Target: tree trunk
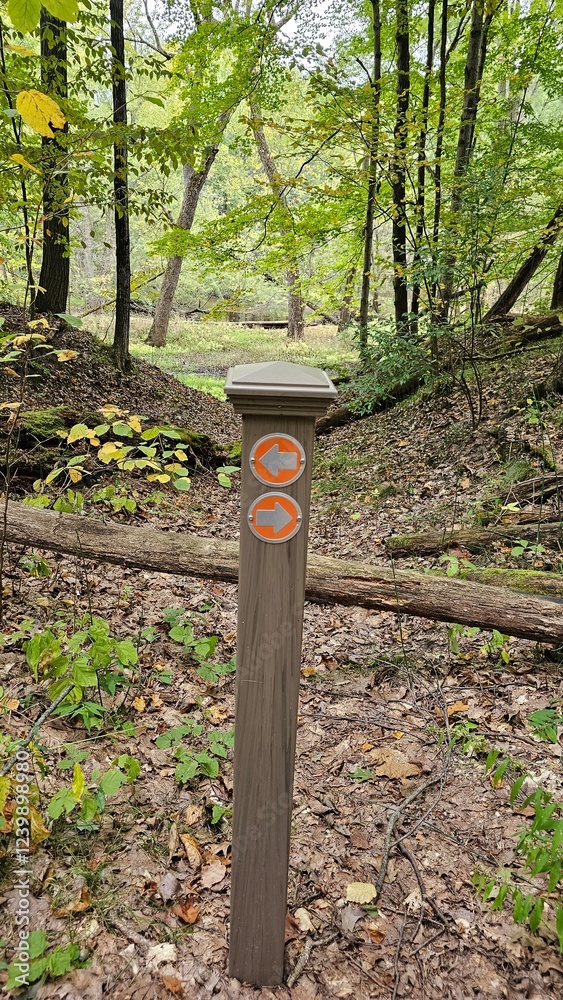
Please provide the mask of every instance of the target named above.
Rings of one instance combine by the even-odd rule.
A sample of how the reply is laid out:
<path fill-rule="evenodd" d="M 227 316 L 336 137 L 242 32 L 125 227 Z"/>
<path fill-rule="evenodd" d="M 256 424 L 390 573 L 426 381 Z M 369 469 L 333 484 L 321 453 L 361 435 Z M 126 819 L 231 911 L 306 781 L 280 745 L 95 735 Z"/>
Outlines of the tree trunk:
<path fill-rule="evenodd" d="M 453 176 L 451 200 L 452 216 L 459 212 L 462 204 L 463 184 L 469 165 L 474 142 L 475 126 L 486 57 L 488 34 L 495 10 L 484 16 L 485 7 L 482 0 L 473 0 L 472 14 L 467 54 L 464 75 L 464 97 L 458 138 Z M 442 319 L 447 320 L 454 291 L 456 257 L 450 254 L 447 264 L 442 301 Z"/>
<path fill-rule="evenodd" d="M 368 183 L 364 232 L 363 265 L 360 301 L 359 330 L 359 346 L 361 359 L 365 361 L 367 354 L 368 326 L 370 302 L 371 271 L 373 256 L 373 240 L 376 202 L 378 187 L 377 167 L 378 162 L 380 119 L 381 83 L 381 21 L 380 0 L 371 0 L 372 14 L 373 54 L 372 75 L 370 80 L 371 92 L 371 123 L 368 154 Z"/>
<path fill-rule="evenodd" d="M 408 131 L 407 117 L 410 99 L 410 64 L 408 0 L 397 0 L 396 11 L 396 30 L 395 39 L 397 55 L 397 96 L 393 162 L 391 170 L 391 181 L 393 197 L 392 241 L 394 272 L 393 282 L 395 319 L 397 332 L 405 334 L 406 330 L 405 322 L 408 314 L 407 257 L 406 175 L 406 166 Z"/>
<path fill-rule="evenodd" d="M 521 594 L 514 590 L 503 591 L 495 586 L 484 586 L 455 579 L 311 555 L 307 567 L 306 596 L 310 600 L 322 603 L 363 606 L 372 609 L 498 630 L 504 633 L 546 643 L 563 643 L 563 617 L 559 605 L 549 600 Z M 9 502 L 2 536 L 8 542 L 73 554 L 77 557 L 173 574 L 236 581 L 238 577 L 238 545 L 232 542 L 146 528 L 101 523 L 92 519 L 37 509 Z"/>
<path fill-rule="evenodd" d="M 252 121 L 252 128 L 261 164 L 270 185 L 272 192 L 282 207 L 290 223 L 291 214 L 284 185 L 278 172 L 268 144 L 261 119 L 261 111 L 256 102 L 251 99 L 250 106 Z M 300 288 L 300 270 L 297 258 L 292 258 L 286 276 L 288 291 L 288 337 L 292 339 L 302 339 L 304 334 L 304 308 Z"/>
<path fill-rule="evenodd" d="M 560 256 L 555 276 L 551 304 L 551 310 L 563 310 L 563 250 Z"/>
<path fill-rule="evenodd" d="M 163 278 L 152 325 L 146 342 L 156 347 L 165 347 L 173 303 L 183 263 L 181 255 L 168 260 Z M 203 168 L 198 172 L 189 164 L 184 164 L 183 169 L 184 188 L 182 202 L 176 226 L 189 231 L 193 224 L 200 195 L 219 150 L 219 145 L 215 144 L 208 153 Z"/>
<path fill-rule="evenodd" d="M 66 124 L 63 130 L 54 130 L 55 138 L 42 137 L 44 174 L 46 178 L 43 191 L 43 237 L 42 258 L 39 286 L 35 298 L 35 308 L 40 312 L 60 313 L 66 311 L 68 295 L 70 267 L 69 236 L 68 172 L 59 165 L 66 159 L 66 154 L 59 144 L 57 133 L 68 131 Z M 66 23 L 58 19 L 42 7 L 40 23 L 41 45 L 41 83 L 43 91 L 58 103 L 68 97 L 67 70 L 67 44 Z"/>
<path fill-rule="evenodd" d="M 114 144 L 114 207 L 116 255 L 116 308 L 113 346 L 116 365 L 120 371 L 127 371 L 131 364 L 129 348 L 131 281 L 128 187 L 128 151 L 126 131 L 127 123 L 127 104 L 123 21 L 124 17 L 123 0 L 110 0 L 112 69 L 113 119 L 117 134 Z"/>
<path fill-rule="evenodd" d="M 438 246 L 440 232 L 442 201 L 442 186 L 441 175 L 447 99 L 447 84 L 446 73 L 448 58 L 447 44 L 448 40 L 448 0 L 442 0 L 440 36 L 439 96 L 439 112 L 436 138 L 434 175 L 435 195 L 432 232 L 432 240 L 433 256 L 435 257 Z M 434 280 L 431 291 L 431 307 L 433 316 L 437 318 L 438 281 Z M 438 347 L 437 338 L 434 336 L 432 347 L 433 355 L 436 359 L 438 355 Z"/>
<path fill-rule="evenodd" d="M 413 317 L 413 322 L 411 326 L 411 333 L 416 336 L 418 329 L 418 319 L 420 302 L 421 276 L 416 273 L 416 267 L 420 268 L 420 251 L 425 232 L 426 170 L 426 143 L 428 131 L 428 120 L 430 96 L 430 83 L 433 65 L 434 41 L 435 0 L 429 0 L 428 9 L 427 36 L 427 47 L 421 113 L 421 123 L 418 143 L 417 166 L 416 226 L 415 233 L 415 243 L 413 259 L 414 277 L 411 301 L 411 313 Z"/>
<path fill-rule="evenodd" d="M 547 226 L 543 231 L 538 241 L 505 290 L 489 310 L 481 322 L 487 324 L 495 319 L 508 313 L 527 286 L 537 269 L 544 260 L 549 248 L 556 240 L 563 227 L 563 202 L 557 209 Z"/>
<path fill-rule="evenodd" d="M 304 303 L 300 291 L 299 274 L 289 269 L 287 275 L 288 297 L 288 337 L 295 339 L 302 339 L 304 335 Z"/>
<path fill-rule="evenodd" d="M 356 276 L 356 266 L 352 266 L 347 272 L 344 284 L 342 302 L 340 309 L 338 310 L 337 329 L 338 333 L 341 333 L 350 321 L 352 317 L 350 306 L 352 301 L 353 289 Z"/>
<path fill-rule="evenodd" d="M 484 551 L 496 541 L 512 541 L 522 539 L 534 544 L 538 542 L 556 543 L 563 540 L 563 524 L 559 522 L 541 523 L 506 525 L 484 529 L 472 528 L 434 530 L 400 536 L 396 534 L 385 539 L 385 547 L 393 557 L 437 554 L 453 547 L 460 546 L 471 552 Z"/>

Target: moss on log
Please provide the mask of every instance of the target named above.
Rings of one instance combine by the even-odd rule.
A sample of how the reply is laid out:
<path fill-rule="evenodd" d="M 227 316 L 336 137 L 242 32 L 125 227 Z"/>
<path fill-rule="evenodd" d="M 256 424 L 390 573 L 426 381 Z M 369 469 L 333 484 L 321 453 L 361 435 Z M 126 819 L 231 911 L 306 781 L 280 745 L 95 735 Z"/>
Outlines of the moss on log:
<path fill-rule="evenodd" d="M 439 553 L 456 546 L 461 546 L 471 552 L 484 551 L 496 541 L 510 541 L 521 539 L 531 542 L 537 541 L 554 545 L 563 544 L 563 522 L 547 522 L 543 523 L 499 525 L 485 529 L 472 528 L 433 530 L 420 533 L 402 535 L 393 535 L 385 539 L 385 546 L 388 552 L 395 557 L 414 555 L 426 555 Z"/>

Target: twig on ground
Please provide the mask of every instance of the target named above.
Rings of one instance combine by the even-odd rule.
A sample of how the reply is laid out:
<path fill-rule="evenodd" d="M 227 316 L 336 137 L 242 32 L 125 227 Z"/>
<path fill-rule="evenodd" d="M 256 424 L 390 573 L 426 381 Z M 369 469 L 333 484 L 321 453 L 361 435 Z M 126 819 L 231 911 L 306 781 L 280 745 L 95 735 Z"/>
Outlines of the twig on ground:
<path fill-rule="evenodd" d="M 404 811 L 415 799 L 429 788 L 440 782 L 443 783 L 444 779 L 444 775 L 432 778 L 415 789 L 402 801 L 399 806 L 392 808 L 386 831 L 382 855 L 382 860 L 376 884 L 376 900 L 378 900 L 382 890 L 386 875 L 391 847 L 391 838 L 396 824 L 399 818 Z"/>
<path fill-rule="evenodd" d="M 416 878 L 421 894 L 422 902 L 429 904 L 439 921 L 447 928 L 447 920 L 438 906 L 432 898 L 428 896 L 422 877 L 415 858 L 403 842 L 398 845 L 400 851 L 410 863 Z"/>
<path fill-rule="evenodd" d="M 28 735 L 18 747 L 13 756 L 12 760 L 7 763 L 2 770 L 1 776 L 5 776 L 9 773 L 16 762 L 16 754 L 28 746 L 34 739 L 40 727 L 68 695 L 75 685 L 71 682 L 63 691 L 55 701 L 47 708 L 33 725 Z"/>
<path fill-rule="evenodd" d="M 416 957 L 420 951 L 428 946 L 437 939 L 442 936 L 446 932 L 447 928 L 442 926 L 437 932 L 429 938 L 421 943 L 411 954 L 411 958 Z"/>
<path fill-rule="evenodd" d="M 364 969 L 362 965 L 357 961 L 349 955 L 348 955 L 346 959 L 364 975 L 373 981 L 378 986 L 388 990 L 390 993 L 390 987 L 383 982 L 379 979 L 369 970 Z"/>
<path fill-rule="evenodd" d="M 396 1000 L 399 984 L 399 962 L 404 935 L 408 919 L 406 906 L 404 907 L 403 914 L 403 920 L 400 931 L 394 958 L 394 986 L 392 996 L 392 1000 Z"/>
<path fill-rule="evenodd" d="M 306 941 L 302 952 L 293 970 L 287 980 L 288 989 L 292 989 L 304 970 L 310 957 L 313 948 L 322 945 L 326 945 L 330 943 L 338 936 L 338 932 L 336 931 L 328 935 L 327 937 L 316 940 L 309 938 Z"/>

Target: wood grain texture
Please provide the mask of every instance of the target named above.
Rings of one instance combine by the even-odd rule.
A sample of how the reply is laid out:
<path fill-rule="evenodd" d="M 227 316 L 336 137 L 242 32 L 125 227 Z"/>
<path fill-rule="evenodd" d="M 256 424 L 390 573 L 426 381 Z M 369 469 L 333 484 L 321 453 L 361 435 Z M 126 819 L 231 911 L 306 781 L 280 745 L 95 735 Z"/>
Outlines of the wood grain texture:
<path fill-rule="evenodd" d="M 306 598 L 319 603 L 353 605 L 490 629 L 496 628 L 504 633 L 540 642 L 563 644 L 563 618 L 560 605 L 519 591 L 370 564 L 309 555 L 307 565 Z M 0 536 L 17 545 L 77 555 L 87 559 L 166 573 L 230 581 L 238 580 L 238 545 L 232 542 L 147 528 L 123 526 L 83 517 L 36 509 L 13 502 L 8 502 L 5 528 L 0 517 Z"/>
<path fill-rule="evenodd" d="M 312 452 L 315 418 L 245 416 L 243 420 L 242 482 L 236 696 L 232 866 L 229 972 L 241 981 L 266 986 L 282 983 L 295 745 L 299 689 Z M 302 476 L 282 492 L 297 499 L 304 515 L 300 530 L 287 542 L 272 544 L 257 538 L 248 527 L 247 514 L 254 499 L 271 491 L 253 476 L 248 461 L 253 444 L 267 433 L 289 433 L 303 444 L 307 460 Z"/>

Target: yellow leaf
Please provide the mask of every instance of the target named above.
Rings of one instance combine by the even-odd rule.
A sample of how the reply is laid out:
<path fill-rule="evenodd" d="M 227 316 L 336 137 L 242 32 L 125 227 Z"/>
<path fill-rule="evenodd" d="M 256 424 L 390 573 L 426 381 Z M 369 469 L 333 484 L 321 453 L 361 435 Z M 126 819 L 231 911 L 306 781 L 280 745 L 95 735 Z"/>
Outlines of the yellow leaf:
<path fill-rule="evenodd" d="M 75 467 L 68 469 L 70 478 L 73 483 L 77 483 L 81 481 L 82 477 L 82 473 Z"/>
<path fill-rule="evenodd" d="M 82 423 L 80 423 L 71 427 L 67 439 L 67 443 L 70 444 L 90 436 L 91 430 L 88 426 Z"/>
<path fill-rule="evenodd" d="M 151 707 L 161 707 L 164 703 L 161 697 L 157 694 L 152 694 L 151 697 Z"/>
<path fill-rule="evenodd" d="M 134 699 L 132 704 L 136 711 L 140 712 L 144 711 L 146 707 L 146 703 L 143 697 L 139 696 Z"/>
<path fill-rule="evenodd" d="M 70 350 L 57 351 L 57 360 L 60 362 L 65 362 L 74 358 L 78 356 L 78 352 Z"/>
<path fill-rule="evenodd" d="M 352 902 L 360 904 L 369 904 L 377 895 L 376 887 L 370 883 L 365 883 L 357 882 L 348 884 L 346 894 L 346 898 L 348 902 Z"/>
<path fill-rule="evenodd" d="M 123 415 L 123 411 L 117 407 L 111 404 L 106 404 L 99 408 L 98 412 L 102 413 L 104 417 L 121 416 Z"/>
<path fill-rule="evenodd" d="M 142 429 L 140 421 L 138 416 L 132 416 L 128 422 L 129 425 L 135 432 L 140 433 Z"/>
<path fill-rule="evenodd" d="M 14 711 L 18 708 L 20 703 L 18 699 L 6 697 L 0 702 L 0 705 L 7 711 Z"/>
<path fill-rule="evenodd" d="M 179 449 L 174 452 L 175 457 L 177 457 L 181 462 L 185 462 L 188 461 L 188 457 L 186 453 L 182 450 Z"/>
<path fill-rule="evenodd" d="M 28 126 L 41 135 L 51 138 L 55 135 L 54 129 L 62 129 L 66 122 L 66 118 L 57 103 L 51 98 L 37 90 L 33 89 L 19 92 L 16 101 L 16 109 Z"/>
<path fill-rule="evenodd" d="M 14 153 L 16 154 L 11 154 L 10 158 L 19 165 L 34 172 L 39 175 L 42 172 L 33 165 L 27 161 L 23 155 L 18 153 Z"/>
<path fill-rule="evenodd" d="M 164 483 L 169 482 L 171 477 L 169 475 L 161 474 L 151 474 L 146 477 L 149 482 L 157 482 Z"/>
<path fill-rule="evenodd" d="M 33 843 L 37 844 L 49 837 L 50 832 L 46 827 L 40 814 L 33 806 L 30 806 L 30 819 L 31 839 Z"/>
<path fill-rule="evenodd" d="M 127 452 L 123 450 L 119 442 L 107 441 L 104 444 L 97 453 L 99 460 L 106 464 L 117 458 L 124 458 Z"/>
<path fill-rule="evenodd" d="M 40 54 L 22 45 L 16 44 L 12 44 L 8 43 L 4 46 L 9 50 L 12 51 L 19 55 L 23 56 L 32 57 L 39 57 Z"/>
<path fill-rule="evenodd" d="M 22 402 L 5 402 L 0 404 L 0 409 L 13 409 L 15 410 L 20 408 Z"/>
<path fill-rule="evenodd" d="M 392 735 L 395 739 L 399 740 L 400 739 L 405 735 L 402 731 L 396 730 L 397 731 L 393 731 Z"/>
<path fill-rule="evenodd" d="M 71 789 L 71 794 L 78 803 L 81 799 L 85 789 L 85 778 L 80 764 L 76 763 L 73 770 L 73 779 Z"/>
<path fill-rule="evenodd" d="M 5 805 L 10 791 L 11 783 L 11 779 L 6 776 L 0 776 L 0 814 L 2 814 Z"/>

